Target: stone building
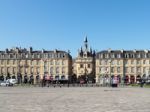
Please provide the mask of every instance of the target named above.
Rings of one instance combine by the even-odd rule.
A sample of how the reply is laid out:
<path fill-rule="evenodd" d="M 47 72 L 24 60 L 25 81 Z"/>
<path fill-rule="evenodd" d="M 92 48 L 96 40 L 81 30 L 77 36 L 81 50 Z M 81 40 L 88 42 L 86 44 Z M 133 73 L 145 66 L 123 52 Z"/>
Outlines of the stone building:
<path fill-rule="evenodd" d="M 117 76 L 121 83 L 122 80 L 123 81 L 126 83 L 132 83 L 139 82 L 139 79 L 144 75 L 142 74 L 149 75 L 150 73 L 150 51 L 146 50 L 112 50 L 111 49 L 107 50 L 101 51 L 96 54 L 96 82 L 99 82 L 101 77 L 106 77 L 111 78 L 109 77 Z"/>
<path fill-rule="evenodd" d="M 84 45 L 82 49 L 82 46 L 80 50 L 78 50 L 78 55 L 73 61 L 73 73 L 76 74 L 77 78 L 81 78 L 83 80 L 90 81 L 94 82 L 95 80 L 95 51 L 92 50 L 92 48 L 89 48 L 87 37 L 86 37 L 84 41 Z"/>
<path fill-rule="evenodd" d="M 87 36 L 84 41 L 84 45 L 78 50 L 78 54 L 76 58 L 72 59 L 72 57 L 69 52 L 62 51 L 58 50 L 49 51 L 45 50 L 33 50 L 31 46 L 29 50 L 16 47 L 17 48 L 7 49 L 4 51 L 0 51 L 0 79 L 1 79 L 3 75 L 6 80 L 6 78 L 19 77 L 17 76 L 22 77 L 22 80 L 25 76 L 29 77 L 33 74 L 34 80 L 38 75 L 42 78 L 45 74 L 46 75 L 50 76 L 53 80 L 65 80 L 74 79 L 74 75 L 78 81 L 84 80 L 82 81 L 86 82 L 94 82 L 99 83 L 101 79 L 101 78 L 105 78 L 110 79 L 114 76 L 118 77 L 119 81 L 119 82 L 132 83 L 139 82 L 140 78 L 145 74 L 147 77 L 150 73 L 150 51 L 148 50 L 111 50 L 111 49 L 98 52 L 97 53 L 89 47 Z"/>
<path fill-rule="evenodd" d="M 28 76 L 32 74 L 34 77 L 34 78 L 39 74 L 42 78 L 44 74 L 46 74 L 52 76 L 54 80 L 57 79 L 64 79 L 68 80 L 68 76 L 72 74 L 72 67 L 69 65 L 72 65 L 72 58 L 70 54 L 68 52 L 56 50 L 52 51 L 40 50 L 42 51 L 34 51 L 32 48 L 32 47 L 28 50 L 24 48 L 24 49 L 16 47 L 16 48 L 11 49 L 7 49 L 4 51 L 0 51 L 0 75 L 6 76 L 9 75 L 9 77 L 17 77 L 18 74 L 20 74 L 23 78 L 25 74 L 26 75 Z"/>

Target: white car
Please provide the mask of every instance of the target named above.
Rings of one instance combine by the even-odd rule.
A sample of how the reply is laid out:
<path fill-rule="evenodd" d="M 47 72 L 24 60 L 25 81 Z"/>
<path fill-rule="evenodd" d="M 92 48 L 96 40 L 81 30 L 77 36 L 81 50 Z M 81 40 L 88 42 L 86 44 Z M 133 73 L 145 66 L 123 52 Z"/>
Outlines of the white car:
<path fill-rule="evenodd" d="M 15 79 L 7 79 L 9 80 L 2 81 L 0 84 L 0 86 L 12 86 L 16 84 L 17 82 L 17 80 Z"/>
<path fill-rule="evenodd" d="M 0 84 L 0 86 L 9 86 L 11 84 L 7 81 L 2 81 Z"/>
<path fill-rule="evenodd" d="M 6 80 L 11 84 L 14 84 L 12 85 L 17 84 L 17 80 L 15 79 L 10 79 Z"/>

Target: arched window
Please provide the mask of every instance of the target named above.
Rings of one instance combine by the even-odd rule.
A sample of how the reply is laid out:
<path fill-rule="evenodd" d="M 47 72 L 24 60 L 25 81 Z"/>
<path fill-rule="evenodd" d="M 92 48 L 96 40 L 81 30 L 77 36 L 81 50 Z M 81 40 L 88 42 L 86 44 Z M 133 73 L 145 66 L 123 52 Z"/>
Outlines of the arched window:
<path fill-rule="evenodd" d="M 59 72 L 59 67 L 56 67 L 56 74 L 60 73 Z"/>
<path fill-rule="evenodd" d="M 50 65 L 53 65 L 53 60 L 51 60 L 50 63 Z"/>
<path fill-rule="evenodd" d="M 65 65 L 65 60 L 63 60 L 62 63 L 62 65 Z"/>
<path fill-rule="evenodd" d="M 59 65 L 59 60 L 56 60 L 56 65 Z"/>
<path fill-rule="evenodd" d="M 32 66 L 31 71 L 32 74 L 34 70 Z"/>
<path fill-rule="evenodd" d="M 10 60 L 7 60 L 7 64 L 9 65 L 10 64 Z"/>
<path fill-rule="evenodd" d="M 50 68 L 50 73 L 53 74 L 53 67 Z"/>
<path fill-rule="evenodd" d="M 36 62 L 37 65 L 40 65 L 40 61 L 38 59 Z"/>
<path fill-rule="evenodd" d="M 3 66 L 1 69 L 1 73 L 4 74 L 5 72 L 5 68 Z"/>
<path fill-rule="evenodd" d="M 64 75 L 65 71 L 65 67 L 62 68 L 62 72 Z"/>
<path fill-rule="evenodd" d="M 13 70 L 13 74 L 17 73 L 16 72 L 16 68 L 14 66 Z"/>
<path fill-rule="evenodd" d="M 38 66 L 36 71 L 37 71 L 38 74 L 40 72 L 40 68 Z"/>
<path fill-rule="evenodd" d="M 1 64 L 4 65 L 4 60 L 1 60 Z"/>
<path fill-rule="evenodd" d="M 10 67 L 8 67 L 7 70 L 8 73 L 12 72 L 11 71 Z"/>

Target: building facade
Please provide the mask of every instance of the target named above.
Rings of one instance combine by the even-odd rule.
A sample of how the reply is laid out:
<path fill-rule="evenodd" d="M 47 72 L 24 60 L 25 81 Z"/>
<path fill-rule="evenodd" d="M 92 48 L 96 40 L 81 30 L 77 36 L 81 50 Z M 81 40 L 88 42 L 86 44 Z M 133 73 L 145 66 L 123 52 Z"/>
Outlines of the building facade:
<path fill-rule="evenodd" d="M 40 50 L 42 51 L 34 51 L 31 47 L 29 50 L 16 47 L 16 48 L 11 49 L 7 49 L 4 51 L 0 51 L 0 74 L 6 77 L 8 74 L 10 78 L 11 77 L 17 77 L 17 76 L 19 73 L 22 77 L 23 79 L 24 75 L 27 75 L 28 77 L 32 74 L 35 79 L 36 75 L 40 75 L 41 77 L 42 78 L 44 74 L 51 75 L 54 80 L 56 79 L 60 79 L 62 78 L 67 80 L 69 75 L 72 74 L 72 67 L 70 66 L 72 63 L 72 58 L 70 54 L 68 52 L 56 50 L 52 51 Z"/>
<path fill-rule="evenodd" d="M 100 80 L 102 77 L 109 78 L 115 76 L 117 76 L 121 83 L 121 81 L 122 81 L 126 83 L 132 83 L 139 82 L 140 78 L 144 75 L 142 74 L 149 75 L 150 73 L 150 51 L 146 50 L 132 50 L 134 51 L 128 50 L 112 50 L 111 49 L 107 50 L 101 51 L 96 54 L 96 82 L 100 82 Z"/>
<path fill-rule="evenodd" d="M 130 83 L 134 83 L 139 82 L 140 78 L 145 74 L 147 77 L 150 73 L 150 51 L 148 50 L 111 50 L 111 49 L 98 52 L 97 53 L 89 47 L 87 36 L 84 41 L 84 44 L 78 52 L 78 54 L 76 58 L 72 59 L 72 57 L 69 52 L 62 51 L 58 50 L 49 51 L 45 50 L 33 50 L 32 47 L 29 50 L 16 47 L 17 48 L 7 49 L 4 51 L 0 51 L 0 79 L 2 75 L 6 80 L 6 77 L 12 78 L 13 77 L 18 77 L 18 73 L 22 78 L 23 80 L 24 76 L 31 77 L 29 76 L 33 74 L 34 80 L 38 74 L 41 78 L 45 75 L 46 75 L 50 76 L 53 80 L 67 80 L 71 79 L 72 76 L 76 76 L 76 77 L 79 81 L 82 80 L 85 82 L 93 82 L 100 83 L 102 77 L 103 78 L 110 79 L 115 76 L 118 77 L 120 83 L 121 82 Z"/>
<path fill-rule="evenodd" d="M 73 73 L 76 74 L 77 78 L 79 78 L 81 80 L 94 82 L 95 78 L 95 51 L 92 50 L 92 48 L 89 48 L 87 37 L 86 37 L 84 41 L 84 46 L 80 48 L 82 49 L 78 50 L 78 56 L 74 59 L 73 64 Z"/>

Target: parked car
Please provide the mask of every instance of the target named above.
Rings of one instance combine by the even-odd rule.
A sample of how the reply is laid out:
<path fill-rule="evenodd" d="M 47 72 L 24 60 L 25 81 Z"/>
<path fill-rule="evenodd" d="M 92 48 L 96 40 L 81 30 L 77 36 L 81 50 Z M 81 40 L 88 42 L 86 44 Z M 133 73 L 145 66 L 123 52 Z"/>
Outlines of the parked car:
<path fill-rule="evenodd" d="M 9 83 L 14 84 L 12 85 L 17 84 L 17 80 L 15 79 L 8 79 Z"/>
<path fill-rule="evenodd" d="M 10 79 L 0 82 L 0 86 L 12 86 L 16 84 L 17 82 L 17 80 L 15 79 Z"/>
<path fill-rule="evenodd" d="M 0 86 L 10 86 L 12 85 L 8 82 L 10 81 L 4 80 L 6 81 L 2 81 L 0 84 Z"/>

